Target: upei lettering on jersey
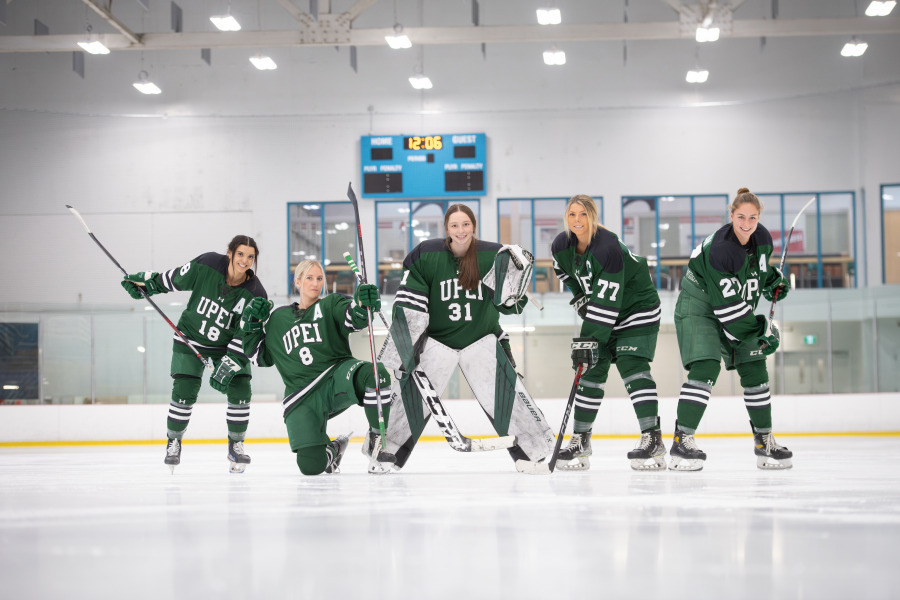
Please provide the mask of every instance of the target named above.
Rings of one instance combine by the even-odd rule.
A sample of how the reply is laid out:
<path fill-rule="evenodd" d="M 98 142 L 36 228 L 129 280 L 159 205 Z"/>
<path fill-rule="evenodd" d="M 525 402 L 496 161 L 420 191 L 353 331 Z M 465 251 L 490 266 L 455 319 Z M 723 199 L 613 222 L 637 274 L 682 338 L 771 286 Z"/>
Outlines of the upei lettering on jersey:
<path fill-rule="evenodd" d="M 282 337 L 283 346 L 286 354 L 290 354 L 293 349 L 313 343 L 321 343 L 323 339 L 320 333 L 318 323 L 300 323 L 292 326 Z"/>
<path fill-rule="evenodd" d="M 214 318 L 213 324 L 222 330 L 227 331 L 231 329 L 234 313 L 224 308 L 216 302 L 205 296 L 201 296 L 196 309 L 197 314 L 201 315 L 206 320 L 210 320 Z"/>
<path fill-rule="evenodd" d="M 463 292 L 463 297 L 467 299 L 476 300 L 483 300 L 481 284 L 476 290 L 465 290 L 459 283 L 458 278 L 453 278 L 440 281 L 440 297 L 441 301 L 459 300 L 460 296 L 460 292 Z"/>

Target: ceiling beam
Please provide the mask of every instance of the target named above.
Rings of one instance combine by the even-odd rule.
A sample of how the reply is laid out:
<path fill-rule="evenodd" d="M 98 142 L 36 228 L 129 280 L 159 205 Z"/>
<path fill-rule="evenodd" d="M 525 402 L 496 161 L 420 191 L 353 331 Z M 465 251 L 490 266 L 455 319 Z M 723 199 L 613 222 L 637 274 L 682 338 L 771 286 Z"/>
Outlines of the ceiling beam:
<path fill-rule="evenodd" d="M 352 29 L 343 14 L 322 14 L 318 22 L 295 30 L 173 33 L 148 33 L 130 37 L 125 34 L 92 34 L 112 50 L 170 50 L 214 48 L 333 46 L 380 46 L 385 44 L 384 36 L 394 33 L 392 28 Z M 692 36 L 685 33 L 676 21 L 643 23 L 636 22 L 545 26 L 403 27 L 413 44 L 422 45 L 517 43 L 552 43 L 631 40 L 693 40 Z M 732 30 L 721 38 L 800 37 L 839 35 L 858 36 L 900 33 L 900 17 L 869 18 L 869 17 L 836 19 L 752 20 L 734 20 Z M 0 36 L 0 53 L 33 52 L 59 52 L 76 50 L 78 41 L 84 41 L 84 33 L 39 36 Z M 375 0 L 361 0 L 360 4 Z"/>
<path fill-rule="evenodd" d="M 99 5 L 93 0 L 82 0 L 85 5 L 92 9 L 133 44 L 141 45 L 141 36 L 134 33 L 126 26 L 113 16 L 109 10 Z"/>

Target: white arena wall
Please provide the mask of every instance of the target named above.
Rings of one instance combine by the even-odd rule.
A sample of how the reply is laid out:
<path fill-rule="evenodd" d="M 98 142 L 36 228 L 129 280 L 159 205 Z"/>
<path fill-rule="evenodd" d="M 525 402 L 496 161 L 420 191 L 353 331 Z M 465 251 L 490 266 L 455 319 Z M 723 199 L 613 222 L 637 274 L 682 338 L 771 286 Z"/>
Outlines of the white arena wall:
<path fill-rule="evenodd" d="M 122 405 L 41 405 L 3 406 L 0 421 L 0 446 L 36 443 L 61 444 L 82 442 L 95 443 L 116 442 L 133 443 L 161 441 L 165 439 L 167 404 Z M 778 435 L 900 433 L 900 393 L 820 395 L 787 395 L 773 397 L 774 428 Z M 749 434 L 748 417 L 741 397 L 713 396 L 704 416 L 698 436 L 710 435 Z M 627 398 L 610 398 L 601 407 L 593 432 L 599 436 L 637 435 L 634 413 Z M 199 403 L 195 405 L 185 440 L 224 440 L 226 435 L 224 400 L 220 403 Z M 247 437 L 249 442 L 286 440 L 286 434 L 281 414 L 281 404 L 276 402 L 251 403 L 251 419 Z M 475 400 L 451 400 L 444 403 L 462 432 L 468 436 L 495 435 Z M 355 436 L 364 436 L 367 426 L 362 408 L 353 407 L 329 422 L 328 432 L 332 437 L 352 430 Z M 565 398 L 538 400 L 553 430 L 558 431 L 565 405 Z M 677 398 L 660 398 L 660 414 L 664 436 L 670 436 L 674 428 Z M 440 431 L 430 421 L 423 435 L 440 437 Z"/>

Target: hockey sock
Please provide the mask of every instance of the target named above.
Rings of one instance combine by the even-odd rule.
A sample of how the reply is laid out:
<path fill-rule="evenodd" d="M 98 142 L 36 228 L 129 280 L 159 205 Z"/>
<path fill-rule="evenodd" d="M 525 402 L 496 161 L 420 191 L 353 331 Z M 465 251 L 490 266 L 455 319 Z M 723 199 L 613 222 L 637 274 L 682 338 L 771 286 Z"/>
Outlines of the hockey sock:
<path fill-rule="evenodd" d="M 601 404 L 604 394 L 605 383 L 597 383 L 582 379 L 579 384 L 576 390 L 573 415 L 574 420 L 573 431 L 580 433 L 590 431 L 596 418 L 598 410 Z"/>
<path fill-rule="evenodd" d="M 188 376 L 176 376 L 173 380 L 173 389 L 167 419 L 167 438 L 181 440 L 190 420 L 193 406 L 196 402 L 201 383 L 200 378 Z"/>
<path fill-rule="evenodd" d="M 318 445 L 301 448 L 296 453 L 296 460 L 301 473 L 305 475 L 317 475 L 324 472 L 330 461 L 330 457 L 327 445 Z"/>
<path fill-rule="evenodd" d="M 229 440 L 237 441 L 243 441 L 249 424 L 251 391 L 250 384 L 250 377 L 241 375 L 233 377 L 227 393 L 226 420 Z"/>
<path fill-rule="evenodd" d="M 378 406 L 374 384 L 374 374 L 370 363 L 366 363 L 357 369 L 354 375 L 354 388 L 359 399 L 360 397 L 371 432 L 380 432 L 378 413 Z M 390 377 L 383 365 L 379 364 L 379 381 L 382 410 L 385 425 L 387 425 L 389 416 L 392 397 L 391 390 Z"/>
<path fill-rule="evenodd" d="M 752 424 L 756 429 L 765 432 L 771 431 L 772 423 L 770 389 L 768 383 L 768 375 L 765 361 L 760 360 L 737 365 L 737 370 L 740 377 L 740 382 L 744 390 L 744 402 Z"/>
<path fill-rule="evenodd" d="M 630 398 L 642 432 L 658 428 L 658 398 L 656 385 L 649 370 L 649 363 L 646 359 L 628 356 L 622 356 L 616 363 Z"/>

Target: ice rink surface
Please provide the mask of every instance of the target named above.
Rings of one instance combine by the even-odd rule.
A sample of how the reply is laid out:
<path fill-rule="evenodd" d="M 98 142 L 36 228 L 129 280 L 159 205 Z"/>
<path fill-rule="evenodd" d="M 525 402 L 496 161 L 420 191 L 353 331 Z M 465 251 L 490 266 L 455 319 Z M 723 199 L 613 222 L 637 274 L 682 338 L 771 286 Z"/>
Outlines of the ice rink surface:
<path fill-rule="evenodd" d="M 794 469 L 774 472 L 756 469 L 751 437 L 703 438 L 697 443 L 709 456 L 703 472 L 632 472 L 625 457 L 634 439 L 595 439 L 591 470 L 530 477 L 516 472 L 506 452 L 461 454 L 442 442 L 421 442 L 403 472 L 369 476 L 359 440 L 349 446 L 340 474 L 302 477 L 286 444 L 247 443 L 253 462 L 242 475 L 228 474 L 225 445 L 186 444 L 174 476 L 163 463 L 165 445 L 0 448 L 0 588 L 5 599 L 209 599 L 488 599 L 637 598 L 868 599 L 900 597 L 900 563 L 894 553 L 900 540 L 900 437 L 778 437 L 795 452 Z"/>

